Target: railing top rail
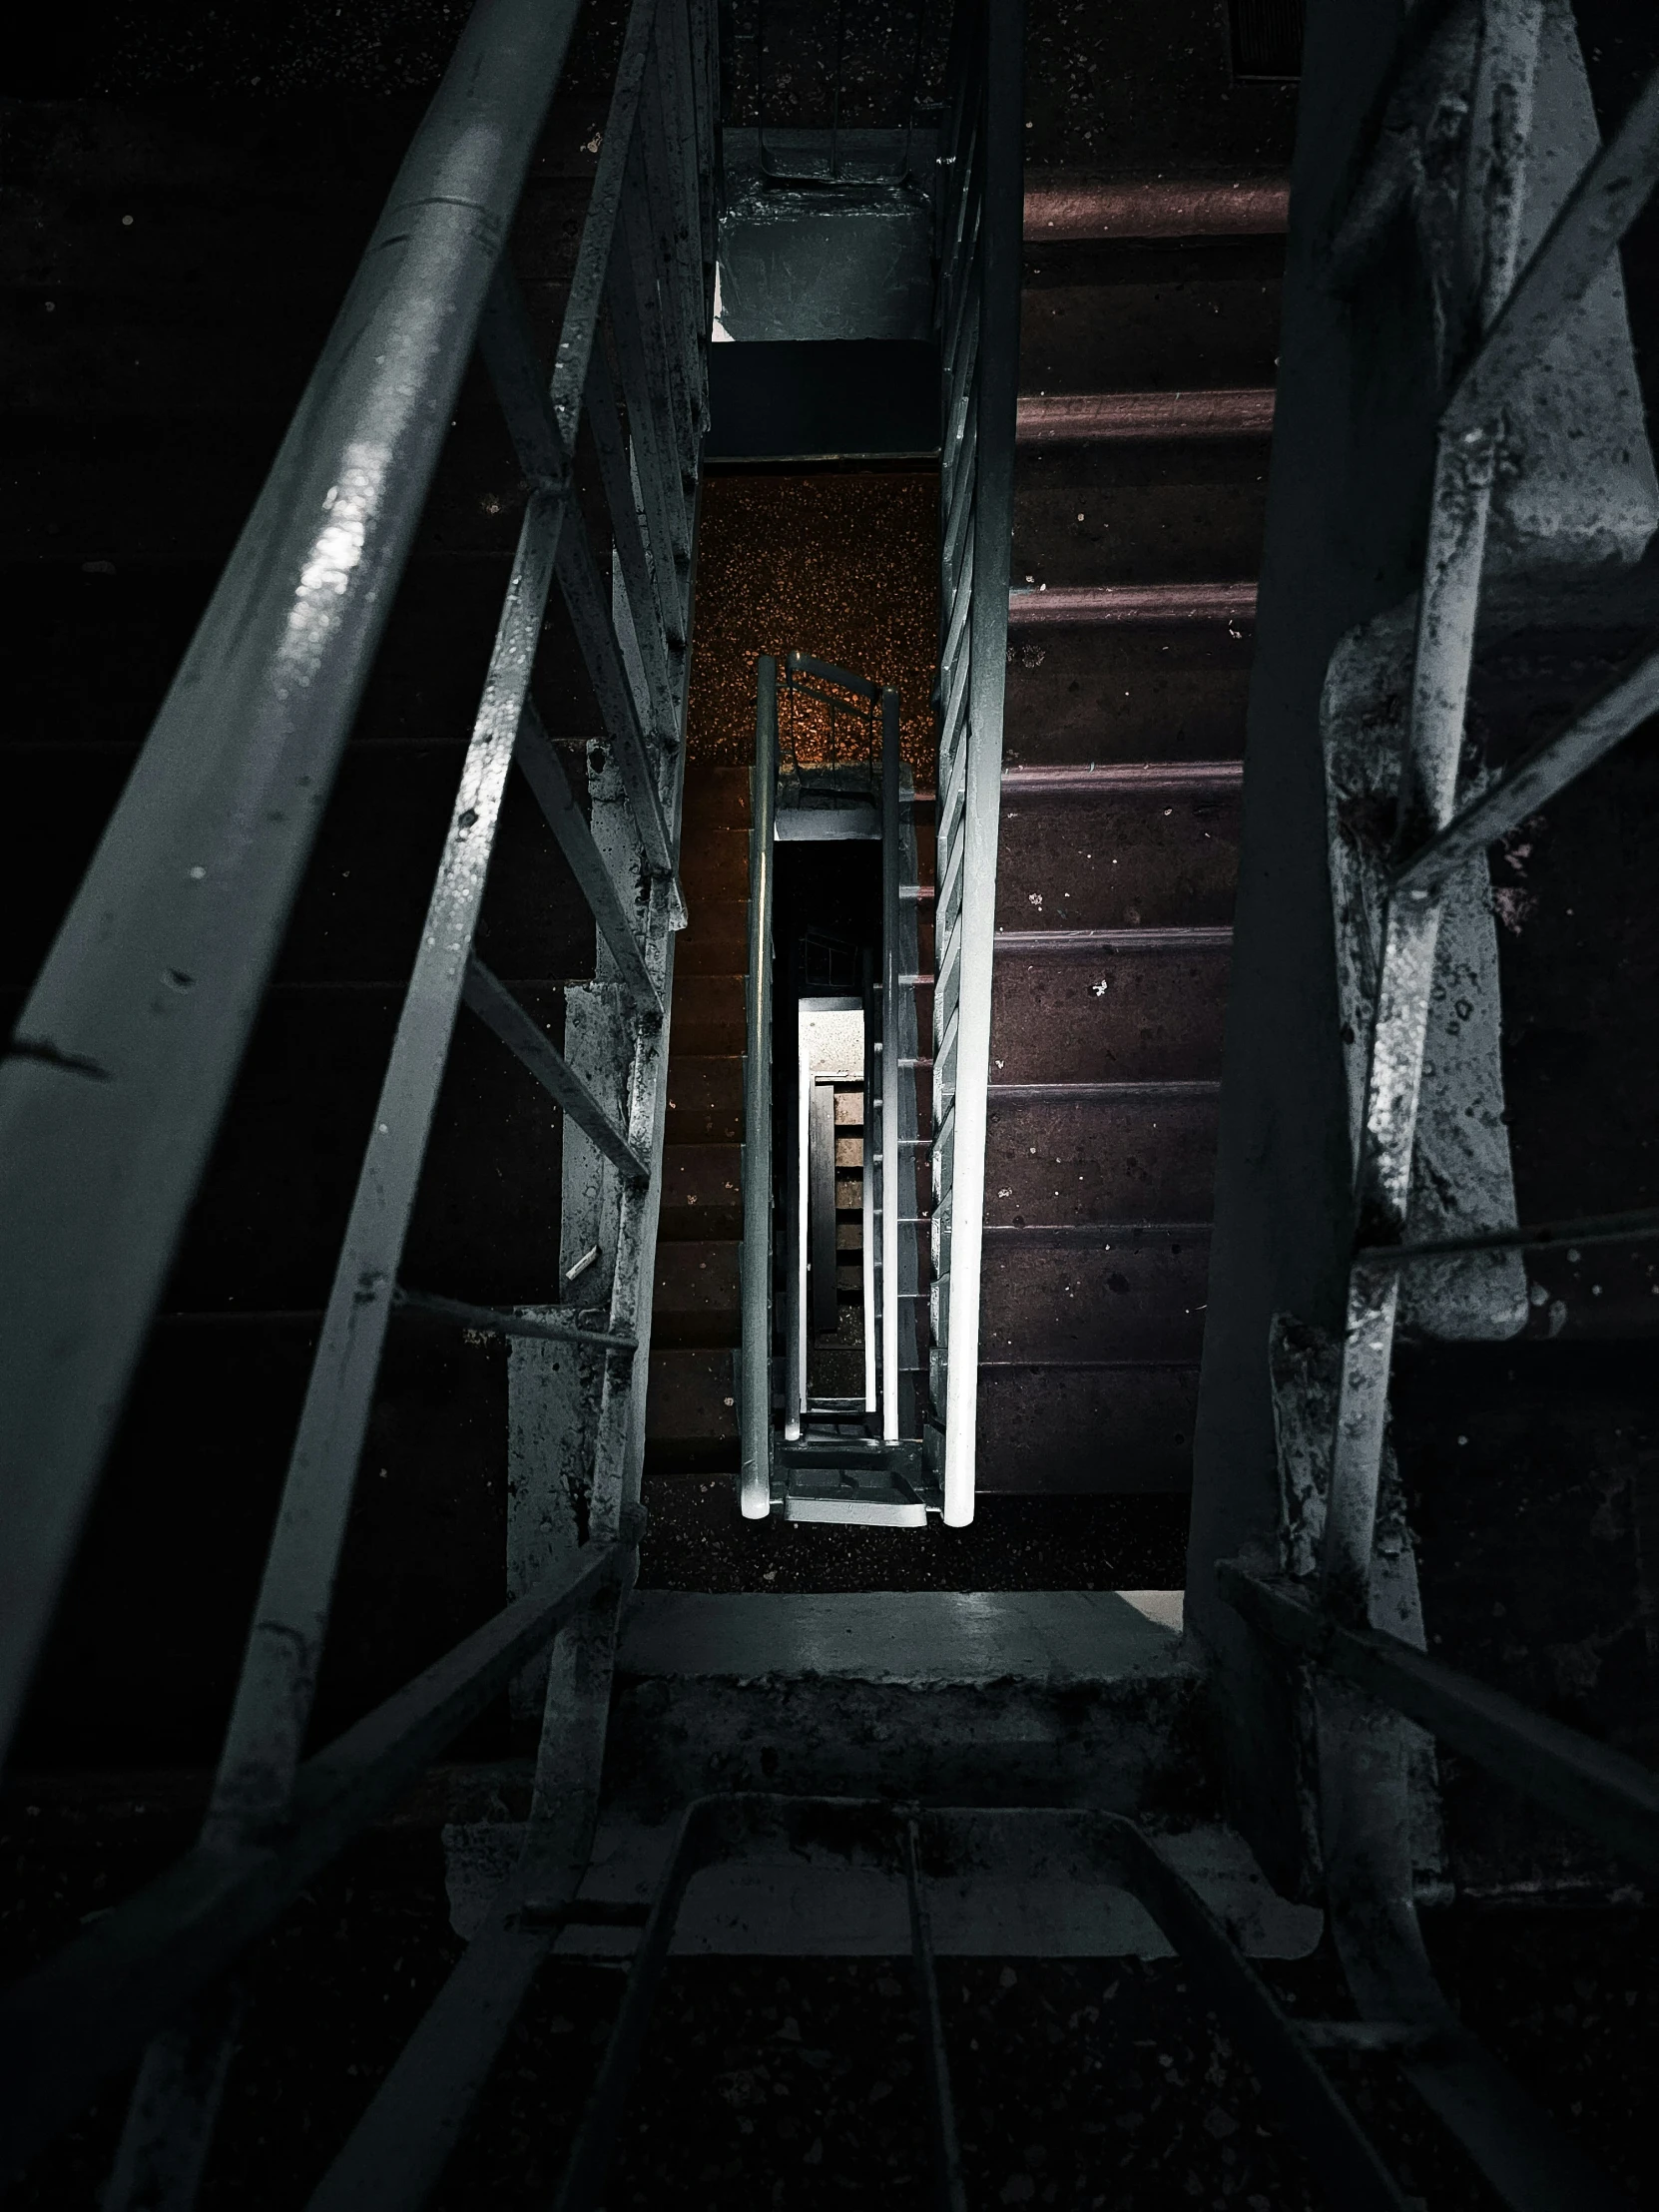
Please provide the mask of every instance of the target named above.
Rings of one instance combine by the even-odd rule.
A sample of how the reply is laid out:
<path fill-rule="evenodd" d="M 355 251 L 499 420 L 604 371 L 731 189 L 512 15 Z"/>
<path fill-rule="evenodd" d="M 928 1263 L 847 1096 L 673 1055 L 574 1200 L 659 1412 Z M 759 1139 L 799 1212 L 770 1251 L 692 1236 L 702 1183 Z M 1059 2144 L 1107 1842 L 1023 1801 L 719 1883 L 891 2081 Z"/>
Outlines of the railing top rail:
<path fill-rule="evenodd" d="M 742 1305 L 739 1503 L 745 1518 L 764 1519 L 771 1511 L 772 1407 L 771 1366 L 773 1267 L 772 1057 L 773 1053 L 772 967 L 775 846 L 774 827 L 779 745 L 777 660 L 762 655 L 757 670 L 756 752 L 753 771 L 748 968 L 745 989 L 744 1134 L 742 1174 L 743 1236 L 740 1261 Z"/>

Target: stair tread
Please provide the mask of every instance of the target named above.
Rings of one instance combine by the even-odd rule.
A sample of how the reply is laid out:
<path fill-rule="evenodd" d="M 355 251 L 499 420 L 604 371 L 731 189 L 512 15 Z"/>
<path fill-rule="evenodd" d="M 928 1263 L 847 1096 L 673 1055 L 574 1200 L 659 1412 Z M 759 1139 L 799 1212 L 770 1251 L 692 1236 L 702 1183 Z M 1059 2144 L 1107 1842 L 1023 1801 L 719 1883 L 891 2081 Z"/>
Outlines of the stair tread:
<path fill-rule="evenodd" d="M 670 1946 L 676 1955 L 901 1957 L 910 1940 L 906 1888 L 895 1870 L 857 1866 L 808 1848 L 709 1868 L 689 1892 Z M 969 1875 L 929 1883 L 930 1932 L 935 1955 L 955 1957 L 1168 1957 L 1171 1946 L 1136 1900 L 1090 1876 L 1022 1883 L 1008 1876 Z M 1278 1898 L 1238 1833 L 1216 1823 L 1161 1834 L 1160 1844 L 1252 1957 L 1302 1958 L 1316 1947 L 1324 1926 L 1322 1912 Z M 643 1906 L 655 1896 L 679 1827 L 633 1820 L 614 1807 L 602 1818 L 582 1895 L 596 1904 Z M 500 1882 L 515 1862 L 523 1832 L 518 1822 L 452 1824 L 445 1836 L 447 1886 L 456 1933 L 468 1937 L 481 1927 Z M 627 1958 L 638 1943 L 635 1931 L 598 1921 L 570 1926 L 555 1944 L 559 1957 Z"/>
<path fill-rule="evenodd" d="M 1016 1677 L 1047 1684 L 1115 1682 L 1130 1678 L 1188 1676 L 1196 1664 L 1181 1646 L 1182 1593 L 1097 1591 L 719 1594 L 645 1590 L 634 1593 L 624 1613 L 617 1665 L 625 1677 L 824 1677 L 892 1684 L 979 1684 Z"/>

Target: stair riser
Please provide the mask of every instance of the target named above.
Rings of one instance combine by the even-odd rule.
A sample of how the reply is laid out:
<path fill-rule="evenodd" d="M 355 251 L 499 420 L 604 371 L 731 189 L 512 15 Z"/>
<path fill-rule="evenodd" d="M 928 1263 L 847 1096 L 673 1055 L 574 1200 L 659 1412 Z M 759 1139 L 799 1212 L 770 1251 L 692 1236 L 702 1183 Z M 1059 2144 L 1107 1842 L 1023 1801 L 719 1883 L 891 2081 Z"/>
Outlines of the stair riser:
<path fill-rule="evenodd" d="M 613 1705 L 606 1766 L 608 1799 L 625 1816 L 659 1821 L 692 1798 L 714 1791 L 747 1788 L 936 1802 L 1086 1804 L 1128 1813 L 1156 1806 L 1202 1808 L 1205 1796 L 1192 1744 L 1194 1692 L 1190 1681 L 1070 1688 L 1058 1694 L 1011 1685 L 907 1687 L 821 1680 L 738 1682 L 620 1681 Z"/>
<path fill-rule="evenodd" d="M 1130 1102 L 1084 1094 L 1002 1101 L 993 1090 L 988 1114 L 985 1219 L 998 1224 L 1206 1220 L 1212 1205 L 1219 1100 L 1152 1097 Z"/>
<path fill-rule="evenodd" d="M 696 1056 L 683 1048 L 672 1051 L 668 1085 L 667 1144 L 673 1146 L 685 1143 L 741 1143 L 743 1131 L 742 1063 L 739 1055 Z M 679 1046 L 678 1022 L 671 1035 Z"/>
<path fill-rule="evenodd" d="M 1275 382 L 1282 284 L 1274 271 L 1283 251 L 1274 241 L 1231 242 L 1222 252 L 1158 255 L 1163 280 L 1154 280 L 1151 255 L 1125 259 L 1123 249 L 1072 249 L 1029 256 L 1021 305 L 1020 389 L 1022 393 L 1261 386 Z M 1222 275 L 1230 257 L 1235 268 L 1256 266 L 1259 274 Z M 1142 280 L 1121 280 L 1132 270 Z"/>
<path fill-rule="evenodd" d="M 681 1471 L 710 1467 L 725 1472 L 736 1471 L 738 1442 L 735 1364 L 731 1348 L 678 1347 L 657 1342 L 654 1328 L 647 1415 L 647 1466 L 667 1465 Z"/>
<path fill-rule="evenodd" d="M 735 1347 L 740 1335 L 739 1296 L 739 1248 L 735 1243 L 691 1240 L 659 1244 L 653 1308 L 653 1340 L 662 1347 Z"/>
<path fill-rule="evenodd" d="M 1010 930 L 1223 926 L 1231 922 L 1237 874 L 1239 806 L 1236 794 L 1153 790 L 1124 798 L 1106 794 L 1008 794 L 1003 800 L 997 879 L 997 927 Z"/>
<path fill-rule="evenodd" d="M 1218 1079 L 1220 1075 L 1228 959 L 1226 950 L 1177 952 L 1057 949 L 1053 952 L 998 953 L 993 971 L 991 1082 L 995 1083 Z"/>
<path fill-rule="evenodd" d="M 741 1146 L 734 1144 L 676 1144 L 665 1145 L 659 1238 L 663 1240 L 739 1239 L 742 1232 Z"/>
<path fill-rule="evenodd" d="M 1010 657 L 1006 679 L 1004 761 L 1008 768 L 1086 762 L 1175 762 L 1242 758 L 1249 683 L 1250 640 L 1212 624 L 1174 630 L 1103 624 L 1092 627 L 1019 634 Z"/>
<path fill-rule="evenodd" d="M 1092 461 L 1088 448 L 1049 452 L 1022 461 L 1015 484 L 1011 573 L 1016 583 L 1057 588 L 1095 585 L 1204 582 L 1254 578 L 1259 568 L 1266 507 L 1267 448 L 1226 447 L 1206 456 L 1214 468 L 1194 468 L 1183 454 L 1169 464 L 1167 481 L 1120 480 L 1123 472 Z"/>
<path fill-rule="evenodd" d="M 999 1364 L 1169 1360 L 1197 1362 L 1202 1344 L 1209 1255 L 1209 1236 L 1200 1227 L 1169 1236 L 1113 1238 L 1110 1246 L 1059 1243 L 1039 1230 L 997 1232 L 986 1236 L 981 1295 L 981 1359 Z"/>
<path fill-rule="evenodd" d="M 1189 1489 L 1200 1371 L 1194 1366 L 1080 1370 L 1004 1367 L 980 1370 L 976 1487 L 981 1494 L 1011 1496 L 1184 1493 Z"/>

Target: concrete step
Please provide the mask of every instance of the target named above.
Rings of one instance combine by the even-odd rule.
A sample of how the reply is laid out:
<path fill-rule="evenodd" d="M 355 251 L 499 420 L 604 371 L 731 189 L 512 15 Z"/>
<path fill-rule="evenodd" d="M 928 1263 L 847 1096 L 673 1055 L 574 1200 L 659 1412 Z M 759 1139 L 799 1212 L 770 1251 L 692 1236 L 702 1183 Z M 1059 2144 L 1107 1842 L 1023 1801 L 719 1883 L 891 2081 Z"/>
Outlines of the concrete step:
<path fill-rule="evenodd" d="M 738 1143 L 665 1144 L 659 1234 L 662 1241 L 740 1239 L 742 1231 L 741 1147 Z"/>
<path fill-rule="evenodd" d="M 647 1407 L 646 1462 L 648 1469 L 696 1470 L 707 1467 L 730 1473 L 736 1467 L 738 1445 L 735 1365 L 732 1349 L 672 1345 L 653 1341 Z"/>
<path fill-rule="evenodd" d="M 984 1218 L 1000 1226 L 1142 1220 L 1207 1220 L 1212 1204 L 1219 1104 L 1218 1084 L 1148 1084 L 1143 1086 L 1067 1085 L 998 1086 L 989 1093 Z"/>
<path fill-rule="evenodd" d="M 677 1059 L 681 1054 L 694 1058 L 724 1056 L 741 1057 L 745 1048 L 744 978 L 742 972 L 716 973 L 694 971 L 684 977 L 676 976 L 672 1011 L 671 1048 Z"/>
<path fill-rule="evenodd" d="M 739 1294 L 739 1246 L 736 1240 L 685 1239 L 664 1241 L 658 1246 L 653 1307 L 653 1342 L 665 1348 L 708 1348 L 736 1346 L 740 1333 Z"/>
<path fill-rule="evenodd" d="M 1068 763 L 1225 760 L 1243 758 L 1251 638 L 1221 622 L 1182 626 L 1121 623 L 1068 624 L 1058 621 L 1039 626 L 1022 622 L 1012 636 L 1006 679 L 1004 759 L 1007 768 Z"/>
<path fill-rule="evenodd" d="M 701 1053 L 685 1049 L 671 1049 L 668 1089 L 667 1145 L 742 1142 L 743 1084 L 741 1053 Z M 670 1033 L 674 1048 L 680 1046 L 678 1024 Z"/>
<path fill-rule="evenodd" d="M 1151 1080 L 1215 1080 L 1220 1074 L 1230 935 L 1222 930 L 1142 929 L 1095 935 L 1085 932 L 1003 932 L 998 940 L 993 971 L 991 1083 L 1138 1081 Z"/>
<path fill-rule="evenodd" d="M 1193 1433 L 1198 1399 L 1199 1368 L 1194 1360 L 1140 1365 L 984 1364 L 979 1371 L 976 1489 L 987 1497 L 1179 1496 L 1190 1489 Z"/>
<path fill-rule="evenodd" d="M 620 1640 L 601 1833 L 583 1895 L 621 1905 L 646 1902 L 659 1876 L 680 1807 L 709 1790 L 754 1789 L 945 1804 L 1085 1806 L 1134 1815 L 1158 1807 L 1171 1852 L 1258 1956 L 1305 1956 L 1321 1935 L 1321 1915 L 1277 1900 L 1237 1840 L 1211 1818 L 1190 1735 L 1201 1678 L 1182 1645 L 1179 1591 L 920 1591 L 824 1595 L 714 1595 L 643 1590 L 628 1601 Z M 684 1953 L 892 1954 L 905 1944 L 903 1891 L 872 1870 L 767 1854 L 709 1873 L 689 1896 L 676 1942 Z M 982 1878 L 928 1885 L 936 1947 L 946 1955 L 1164 1954 L 1156 1934 L 1125 1900 L 1062 1873 L 1040 1892 Z M 528 1767 L 492 1775 L 496 1818 L 453 1821 L 444 1834 L 451 1913 L 458 1933 L 473 1933 L 519 1841 Z M 578 1955 L 625 1955 L 634 1936 L 590 1929 L 563 1938 Z"/>
<path fill-rule="evenodd" d="M 1027 168 L 1023 232 L 1027 249 L 1077 240 L 1212 240 L 1241 236 L 1284 236 L 1288 223 L 1289 179 L 1281 176 L 1120 178 L 1089 171 L 1044 166 Z"/>
<path fill-rule="evenodd" d="M 1021 304 L 1020 393 L 1176 389 L 1270 386 L 1276 377 L 1284 246 L 1269 238 L 1236 238 L 1203 244 L 1148 247 L 1101 242 L 1027 248 Z"/>
<path fill-rule="evenodd" d="M 1037 779 L 1004 789 L 997 876 L 998 928 L 1036 933 L 1048 929 L 1227 926 L 1232 918 L 1239 835 L 1238 772 L 1223 764 L 1209 778 L 1194 773 L 1178 782 L 1104 775 Z"/>
<path fill-rule="evenodd" d="M 1079 392 L 1021 396 L 1017 403 L 1016 442 L 1020 449 L 1075 447 L 1094 444 L 1167 443 L 1269 437 L 1273 423 L 1275 395 L 1272 385 L 1181 390 Z"/>
<path fill-rule="evenodd" d="M 1011 571 L 1014 582 L 1050 588 L 1118 583 L 1199 582 L 1215 577 L 1251 577 L 1259 570 L 1266 511 L 1267 445 L 1256 440 L 1162 445 L 1153 444 L 1048 446 L 1021 449 L 1016 463 Z"/>
<path fill-rule="evenodd" d="M 909 1944 L 908 1897 L 901 1879 L 810 1849 L 786 1857 L 760 1854 L 710 1868 L 692 1885 L 676 1927 L 670 1953 L 679 1956 L 906 1956 Z M 1011 1876 L 931 1879 L 926 1894 L 934 1954 L 941 1957 L 1166 1957 L 1174 1955 L 1160 1931 L 1130 1893 L 1076 1879 L 1023 1880 Z M 1248 1957 L 1292 1959 L 1310 1955 L 1323 1933 L 1323 1913 L 1279 1899 L 1237 1833 L 1216 1822 L 1159 1834 L 1159 1845 L 1229 1927 Z M 443 1835 L 451 1926 L 465 1938 L 482 1927 L 494 1889 L 513 1866 L 523 1827 L 499 1822 L 450 1823 Z M 625 1907 L 648 1905 L 672 1850 L 677 1827 L 612 1820 L 603 1822 L 580 1898 L 586 1903 Z M 559 1957 L 621 1959 L 632 1955 L 637 1933 L 592 1925 L 570 1929 L 554 1946 Z"/>
<path fill-rule="evenodd" d="M 981 1300 L 981 1358 L 987 1362 L 1025 1366 L 1166 1362 L 1196 1363 L 1202 1348 L 1210 1240 L 1209 1224 L 1200 1223 L 991 1226 L 985 1231 Z"/>
<path fill-rule="evenodd" d="M 631 1601 L 620 1646 L 606 1785 L 614 1813 L 656 1821 L 708 1789 L 746 1787 L 960 1802 L 1091 1802 L 1131 1811 L 1158 1789 L 1177 1797 L 1197 1784 L 1184 1736 L 1199 1681 L 1179 1642 L 1179 1598 L 1162 1592 L 1137 1603 L 1111 1592 L 872 1592 L 818 1596 L 716 1595 L 644 1590 Z"/>

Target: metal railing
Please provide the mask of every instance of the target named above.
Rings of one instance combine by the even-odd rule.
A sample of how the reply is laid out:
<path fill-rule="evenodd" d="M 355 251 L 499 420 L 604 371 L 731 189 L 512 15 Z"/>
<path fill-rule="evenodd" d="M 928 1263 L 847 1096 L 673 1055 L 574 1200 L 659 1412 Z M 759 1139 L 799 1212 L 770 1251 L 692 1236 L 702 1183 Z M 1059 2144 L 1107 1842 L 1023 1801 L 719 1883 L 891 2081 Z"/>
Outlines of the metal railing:
<path fill-rule="evenodd" d="M 938 654 L 932 1135 L 932 1268 L 929 1389 L 946 1524 L 963 1525 L 973 1518 L 984 1179 L 1017 378 L 1022 226 L 1023 12 L 1018 0 L 967 0 L 957 18 L 945 125 L 939 143 L 937 327 L 941 351 L 940 621 Z"/>
<path fill-rule="evenodd" d="M 192 2201 L 210 2142 L 237 2010 L 227 1971 L 310 1878 L 532 1660 L 550 1653 L 531 1827 L 508 1890 L 318 2190 L 317 2203 L 354 2202 L 365 2170 L 377 2205 L 418 2202 L 439 2167 L 555 1925 L 550 1916 L 580 1876 L 595 1815 L 618 1605 L 634 1571 L 667 1050 L 692 564 L 714 275 L 717 58 L 713 0 L 635 0 L 549 380 L 502 250 L 569 41 L 576 0 L 481 0 L 409 152 L 285 439 L 26 1008 L 0 1076 L 0 1710 L 13 1726 L 172 1256 L 227 1101 L 477 339 L 530 490 L 485 683 L 322 1325 L 211 1806 L 197 1850 L 0 1997 L 10 2063 L 0 2095 L 1 2171 L 25 2160 L 121 2066 L 144 2055 L 108 2202 Z M 586 1347 L 587 1536 L 547 1577 L 322 1752 L 302 1757 L 344 1530 L 388 1320 L 400 1299 L 520 1337 Z M 455 1018 L 464 1000 L 564 1109 L 567 1177 L 584 1143 L 598 1156 L 593 1241 L 610 1255 L 603 1327 L 552 1311 L 497 1315 L 398 1286 L 399 1264 Z M 588 899 L 598 932 L 594 1019 L 561 1052 L 472 951 L 492 843 L 516 761 Z M 529 697 L 544 614 L 557 581 L 604 721 L 606 761 L 585 819 Z M 596 559 L 572 479 L 579 430 L 592 441 L 614 547 Z"/>
<path fill-rule="evenodd" d="M 880 1871 L 902 1884 L 908 1911 L 911 1976 L 917 2003 L 935 2199 L 944 2212 L 967 2211 L 927 1899 L 928 1885 L 990 1875 L 1003 1882 L 1061 1881 L 1124 1890 L 1146 1910 L 1245 2053 L 1334 2204 L 1374 2212 L 1405 2212 L 1409 2203 L 1319 2063 L 1318 2050 L 1345 2042 L 1351 2023 L 1292 2020 L 1203 1899 L 1141 1828 L 1121 1816 L 1095 1810 L 902 1806 L 884 1801 L 739 1793 L 700 1799 L 686 1810 L 635 1950 L 626 1990 L 554 2200 L 557 2212 L 588 2212 L 605 2201 L 607 2175 L 683 1902 L 693 1881 L 707 1868 L 762 1855 L 799 1861 L 810 1855 Z"/>
<path fill-rule="evenodd" d="M 788 757 L 799 781 L 803 771 L 793 713 L 799 695 L 830 709 L 822 768 L 863 767 L 878 790 L 882 850 L 882 940 L 878 984 L 865 989 L 863 1253 L 867 1408 L 879 1410 L 883 1442 L 900 1436 L 901 1180 L 900 904 L 901 864 L 899 694 L 793 650 L 783 671 L 790 710 Z M 744 1093 L 743 1240 L 741 1255 L 740 1507 L 747 1518 L 763 1518 L 771 1511 L 773 1299 L 776 1292 L 773 1135 L 775 866 L 778 790 L 785 752 L 777 660 L 764 655 L 758 660 L 756 755 L 752 778 Z M 786 1434 L 796 1441 L 810 1398 L 803 1370 L 806 1320 L 800 1280 L 806 1261 L 791 1230 L 784 1359 Z M 860 747 L 851 763 L 840 757 L 837 719 L 850 719 Z"/>
<path fill-rule="evenodd" d="M 739 1500 L 745 1518 L 765 1518 L 771 1512 L 773 1298 L 774 1294 L 773 1091 L 773 926 L 776 853 L 774 824 L 779 753 L 778 668 L 776 660 L 764 655 L 758 665 L 756 756 L 752 779 L 747 974 L 745 987 L 744 1138 L 742 1158 L 743 1237 L 741 1254 L 740 1460 Z"/>
<path fill-rule="evenodd" d="M 1437 940 L 1456 876 L 1659 709 L 1659 651 L 1653 651 L 1471 798 L 1458 791 L 1490 507 L 1508 410 L 1517 404 L 1523 380 L 1589 292 L 1659 177 L 1659 77 L 1639 95 L 1612 141 L 1588 164 L 1518 276 L 1518 218 L 1544 9 L 1540 0 L 1485 0 L 1472 72 L 1462 226 L 1467 296 L 1448 296 L 1443 313 L 1456 372 L 1440 418 L 1394 840 L 1372 1009 L 1358 1168 L 1358 1243 L 1352 1257 L 1319 1572 L 1310 1584 L 1263 1574 L 1243 1560 L 1219 1565 L 1221 1592 L 1263 1636 L 1319 1669 L 1320 1790 L 1329 1816 L 1325 1855 L 1334 1936 L 1363 2015 L 1416 2034 L 1406 2075 L 1510 2206 L 1545 2208 L 1624 2202 L 1456 2020 L 1431 1971 L 1415 1917 L 1409 1843 L 1407 1718 L 1647 1870 L 1659 1867 L 1659 1778 L 1634 1761 L 1434 1660 L 1411 1637 L 1399 1580 L 1381 1544 L 1390 1371 L 1402 1279 L 1466 1256 L 1659 1235 L 1653 1212 L 1411 1243 L 1407 1225 Z M 1362 218 L 1389 180 L 1363 179 L 1355 203 Z M 1380 169 L 1399 154 L 1397 133 L 1377 157 Z"/>
<path fill-rule="evenodd" d="M 888 686 L 881 691 L 881 841 L 882 941 L 879 1031 L 878 1209 L 872 1208 L 872 1226 L 876 1227 L 879 1329 L 879 1402 L 882 1442 L 893 1443 L 900 1439 L 900 1193 L 901 1051 L 899 1028 L 900 970 L 900 745 L 898 692 Z M 866 1186 L 875 1125 L 866 1091 L 864 1154 Z M 866 1310 L 866 1330 L 874 1334 L 877 1313 Z"/>

